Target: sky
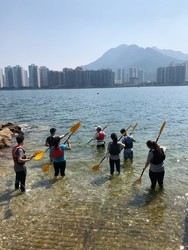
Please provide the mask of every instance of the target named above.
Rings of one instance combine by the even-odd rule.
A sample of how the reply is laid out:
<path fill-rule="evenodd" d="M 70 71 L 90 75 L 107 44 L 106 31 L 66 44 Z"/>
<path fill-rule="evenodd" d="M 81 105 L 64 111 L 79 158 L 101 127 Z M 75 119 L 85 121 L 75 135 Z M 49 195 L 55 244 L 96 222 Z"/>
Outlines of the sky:
<path fill-rule="evenodd" d="M 66 67 L 71 68 L 88 64 L 98 59 L 108 50 L 123 44 L 129 45 L 134 44 L 144 48 L 149 47 L 156 47 L 160 49 L 170 49 L 188 54 L 188 0 L 158 0 L 156 1 L 146 0 L 45 0 L 0 0 L 0 68 L 3 69 L 8 65 L 12 66 L 19 65 L 28 70 L 28 65 L 33 64 L 40 66 L 46 66 L 52 70 L 61 70 Z"/>

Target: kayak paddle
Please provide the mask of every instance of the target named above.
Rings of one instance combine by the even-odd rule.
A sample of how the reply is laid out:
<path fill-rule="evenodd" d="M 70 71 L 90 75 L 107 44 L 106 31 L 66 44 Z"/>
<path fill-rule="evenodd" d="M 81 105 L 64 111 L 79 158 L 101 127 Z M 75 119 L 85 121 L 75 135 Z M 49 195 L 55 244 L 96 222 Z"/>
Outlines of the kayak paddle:
<path fill-rule="evenodd" d="M 69 132 L 67 132 L 62 138 L 61 136 L 61 140 L 63 138 L 70 133 L 71 133 L 71 135 L 76 132 L 76 131 L 80 126 L 81 125 L 79 121 L 78 123 L 77 123 L 70 128 Z M 44 151 L 37 152 L 34 154 L 34 158 L 35 160 L 39 160 L 44 156 L 45 152 L 49 149 L 49 147 Z"/>
<path fill-rule="evenodd" d="M 95 139 L 93 137 L 91 140 L 86 143 L 88 144 Z M 103 130 L 108 127 L 110 123 L 106 125 L 102 130 Z"/>
<path fill-rule="evenodd" d="M 107 153 L 106 156 L 103 157 L 99 164 L 95 164 L 92 168 L 93 171 L 95 171 L 99 170 L 99 168 L 101 164 L 108 155 Z M 132 126 L 130 126 L 125 130 L 128 131 L 128 129 Z M 119 141 L 121 138 L 118 140 Z"/>

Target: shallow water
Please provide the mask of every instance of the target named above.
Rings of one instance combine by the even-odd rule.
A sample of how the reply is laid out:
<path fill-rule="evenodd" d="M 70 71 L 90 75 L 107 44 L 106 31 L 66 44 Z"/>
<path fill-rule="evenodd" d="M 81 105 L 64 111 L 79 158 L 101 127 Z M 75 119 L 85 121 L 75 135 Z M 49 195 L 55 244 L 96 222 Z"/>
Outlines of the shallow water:
<path fill-rule="evenodd" d="M 28 154 L 45 149 L 44 142 L 49 133 L 50 127 L 56 127 L 58 134 L 67 133 L 71 127 L 80 120 L 81 126 L 77 132 L 71 137 L 72 151 L 66 152 L 67 160 L 66 176 L 63 180 L 53 181 L 53 167 L 46 173 L 41 172 L 41 167 L 48 162 L 48 152 L 40 162 L 33 160 L 27 164 L 28 174 L 26 183 L 27 192 L 23 195 L 14 192 L 14 174 L 12 166 L 11 149 L 6 149 L 0 159 L 1 192 L 0 203 L 1 226 L 0 233 L 0 249 L 141 249 L 181 249 L 188 244 L 188 212 L 187 208 L 188 196 L 187 184 L 188 180 L 187 167 L 188 159 L 187 155 L 188 143 L 186 136 L 188 125 L 188 87 L 152 87 L 148 88 L 87 89 L 69 90 L 40 90 L 0 91 L 0 120 L 15 122 L 24 126 L 25 136 L 25 147 Z M 137 142 L 134 145 L 134 160 L 132 164 L 123 162 L 123 155 L 121 159 L 121 175 L 109 180 L 109 170 L 108 159 L 104 160 L 99 171 L 93 173 L 92 166 L 100 161 L 104 155 L 104 150 L 97 151 L 94 141 L 87 143 L 92 137 L 95 131 L 95 126 L 99 125 L 104 126 L 111 123 L 105 130 L 106 134 L 106 142 L 110 141 L 110 133 L 115 132 L 119 135 L 120 129 L 136 123 L 139 123 L 133 135 Z M 150 183 L 148 176 L 148 170 L 144 173 L 141 185 L 137 186 L 131 185 L 140 175 L 148 152 L 145 142 L 149 139 L 156 139 L 160 128 L 164 120 L 168 121 L 158 142 L 168 148 L 165 163 L 165 169 L 164 190 L 151 193 L 149 189 Z"/>

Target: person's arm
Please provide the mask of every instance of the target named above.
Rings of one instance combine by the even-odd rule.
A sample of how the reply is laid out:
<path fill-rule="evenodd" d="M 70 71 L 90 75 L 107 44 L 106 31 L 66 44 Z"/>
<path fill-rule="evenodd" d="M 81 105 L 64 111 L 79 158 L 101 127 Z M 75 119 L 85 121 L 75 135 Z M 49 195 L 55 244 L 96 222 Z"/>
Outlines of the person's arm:
<path fill-rule="evenodd" d="M 64 138 L 65 136 L 63 133 L 61 136 L 60 134 L 60 139 Z"/>
<path fill-rule="evenodd" d="M 93 138 L 94 140 L 98 138 L 99 134 L 100 133 L 96 132 Z"/>
<path fill-rule="evenodd" d="M 146 162 L 144 168 L 144 170 L 148 167 L 150 163 L 148 162 Z"/>
<path fill-rule="evenodd" d="M 136 141 L 132 136 L 133 142 L 137 142 Z"/>
<path fill-rule="evenodd" d="M 67 146 L 68 150 L 71 150 L 72 149 L 71 145 L 69 141 L 67 141 Z"/>
<path fill-rule="evenodd" d="M 25 159 L 21 158 L 23 157 L 23 153 L 19 152 L 19 149 L 18 152 L 18 163 L 24 163 L 29 161 L 35 156 L 33 155 Z M 22 152 L 23 152 L 23 151 L 22 150 Z"/>
<path fill-rule="evenodd" d="M 34 157 L 32 156 L 25 159 L 19 158 L 18 159 L 18 163 L 24 163 L 29 161 Z"/>
<path fill-rule="evenodd" d="M 121 152 L 125 147 L 125 144 L 121 143 L 123 142 L 118 142 L 120 149 L 120 154 Z"/>
<path fill-rule="evenodd" d="M 167 147 L 163 146 L 160 146 L 161 149 L 162 147 L 163 152 L 166 153 Z"/>
<path fill-rule="evenodd" d="M 153 157 L 153 153 L 150 151 L 148 154 L 148 156 L 144 167 L 144 171 L 150 164 L 150 162 Z"/>

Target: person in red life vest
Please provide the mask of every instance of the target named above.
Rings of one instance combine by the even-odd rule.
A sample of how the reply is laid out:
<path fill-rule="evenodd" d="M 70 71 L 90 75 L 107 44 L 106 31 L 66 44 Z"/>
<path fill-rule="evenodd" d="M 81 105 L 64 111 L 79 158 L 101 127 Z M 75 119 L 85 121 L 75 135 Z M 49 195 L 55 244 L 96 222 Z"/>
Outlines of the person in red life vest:
<path fill-rule="evenodd" d="M 28 158 L 26 157 L 26 153 L 23 147 L 24 137 L 23 135 L 19 135 L 16 137 L 17 145 L 12 148 L 12 155 L 14 163 L 14 170 L 16 174 L 15 181 L 15 190 L 21 189 L 21 192 L 25 192 L 26 191 L 25 186 L 27 172 L 26 168 L 25 163 L 29 161 L 33 158 L 33 154 L 32 156 Z"/>
<path fill-rule="evenodd" d="M 71 145 L 67 140 L 67 145 L 63 144 L 60 144 L 61 137 L 58 136 L 54 137 L 54 145 L 50 150 L 51 162 L 53 162 L 54 168 L 54 178 L 56 179 L 60 171 L 61 177 L 63 177 L 65 176 L 66 162 L 66 158 L 64 152 L 67 150 L 72 150 Z"/>
<path fill-rule="evenodd" d="M 105 133 L 102 129 L 101 126 L 99 126 L 96 128 L 96 132 L 94 136 L 94 139 L 97 140 L 97 148 L 101 148 L 100 147 L 104 148 L 105 147 L 105 143 L 104 139 L 105 137 Z"/>
<path fill-rule="evenodd" d="M 163 181 L 165 173 L 164 167 L 164 163 L 165 157 L 166 147 L 162 146 L 160 146 L 154 141 L 149 140 L 146 144 L 147 146 L 150 150 L 149 151 L 145 165 L 144 170 L 149 166 L 149 177 L 151 181 L 151 188 L 154 192 L 156 184 L 158 182 L 160 189 L 163 189 Z"/>

